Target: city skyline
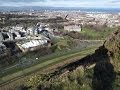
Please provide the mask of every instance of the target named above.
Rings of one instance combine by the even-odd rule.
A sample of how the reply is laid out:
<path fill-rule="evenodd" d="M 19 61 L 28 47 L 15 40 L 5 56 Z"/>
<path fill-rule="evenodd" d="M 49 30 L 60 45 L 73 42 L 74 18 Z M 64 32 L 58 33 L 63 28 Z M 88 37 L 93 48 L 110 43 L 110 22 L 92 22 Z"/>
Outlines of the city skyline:
<path fill-rule="evenodd" d="M 56 0 L 18 0 L 20 1 L 16 0 L 3 0 L 5 1 L 0 1 L 1 5 L 0 3 L 0 6 L 13 6 L 17 7 L 24 6 L 41 6 L 56 7 L 86 7 L 90 8 L 88 7 L 101 8 L 120 8 L 120 0 L 99 0 L 101 1 L 93 0 L 73 0 L 75 1 L 71 0 L 58 0 L 60 1 Z"/>

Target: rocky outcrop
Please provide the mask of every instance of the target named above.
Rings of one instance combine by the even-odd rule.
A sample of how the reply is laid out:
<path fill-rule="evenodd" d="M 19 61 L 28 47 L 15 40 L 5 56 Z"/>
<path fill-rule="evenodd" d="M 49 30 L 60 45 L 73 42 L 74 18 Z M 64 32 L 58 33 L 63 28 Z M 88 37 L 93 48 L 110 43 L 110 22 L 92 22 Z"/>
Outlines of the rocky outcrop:
<path fill-rule="evenodd" d="M 112 32 L 112 36 L 111 34 L 105 42 L 104 45 L 106 49 L 110 52 L 111 56 L 116 55 L 114 54 L 119 54 L 120 56 L 120 27 L 118 30 L 113 33 Z"/>

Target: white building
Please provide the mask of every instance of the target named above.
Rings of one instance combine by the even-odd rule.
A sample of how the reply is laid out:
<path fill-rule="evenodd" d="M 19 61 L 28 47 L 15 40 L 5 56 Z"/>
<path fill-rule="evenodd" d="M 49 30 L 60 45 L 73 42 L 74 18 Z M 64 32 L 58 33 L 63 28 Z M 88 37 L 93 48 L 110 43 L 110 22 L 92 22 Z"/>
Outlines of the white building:
<path fill-rule="evenodd" d="M 79 32 L 83 29 L 81 29 L 81 25 L 75 25 L 77 24 L 73 25 L 75 24 L 71 25 L 66 25 L 64 26 L 64 30 L 66 30 L 70 32 L 71 31 L 75 31 Z"/>
<path fill-rule="evenodd" d="M 32 27 L 28 27 L 27 32 L 28 35 L 33 35 L 34 33 L 34 28 Z"/>
<path fill-rule="evenodd" d="M 47 44 L 47 40 L 32 40 L 29 42 L 27 42 L 20 46 L 23 47 L 25 49 L 30 48 L 34 48 L 34 47 L 42 45 Z"/>
<path fill-rule="evenodd" d="M 13 26 L 12 29 L 16 31 L 22 31 L 23 29 L 23 27 L 21 26 Z"/>

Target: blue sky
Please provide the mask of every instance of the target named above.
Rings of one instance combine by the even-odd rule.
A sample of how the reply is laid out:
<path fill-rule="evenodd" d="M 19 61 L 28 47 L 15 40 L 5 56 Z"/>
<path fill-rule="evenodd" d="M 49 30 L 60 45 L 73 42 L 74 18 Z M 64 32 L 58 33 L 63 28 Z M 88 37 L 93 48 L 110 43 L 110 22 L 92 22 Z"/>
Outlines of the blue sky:
<path fill-rule="evenodd" d="M 0 6 L 45 6 L 60 7 L 89 7 L 104 8 L 120 8 L 120 0 L 0 0 Z"/>

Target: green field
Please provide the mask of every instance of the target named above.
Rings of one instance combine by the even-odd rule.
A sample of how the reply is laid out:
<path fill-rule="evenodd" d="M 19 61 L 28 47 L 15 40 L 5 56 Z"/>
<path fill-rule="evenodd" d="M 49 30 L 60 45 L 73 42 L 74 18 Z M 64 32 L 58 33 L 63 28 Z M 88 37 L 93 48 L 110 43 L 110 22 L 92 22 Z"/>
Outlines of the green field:
<path fill-rule="evenodd" d="M 94 40 L 98 39 L 99 40 L 104 39 L 109 35 L 115 30 L 115 28 L 111 28 L 107 27 L 103 29 L 104 30 L 98 31 L 94 30 L 90 28 L 83 28 L 83 29 L 80 33 L 84 35 L 89 37 L 89 39 L 93 39 Z"/>
<path fill-rule="evenodd" d="M 12 73 L 14 74 L 6 73 L 7 76 L 3 75 L 5 76 L 1 77 L 0 82 L 1 84 L 6 82 L 10 82 L 9 81 L 19 78 L 18 79 L 25 76 L 26 75 L 28 75 L 39 70 L 42 70 L 46 68 L 51 67 L 51 66 L 61 62 L 64 61 L 68 60 L 75 57 L 80 56 L 82 58 L 90 54 L 94 53 L 94 52 L 98 46 L 95 47 L 94 45 L 94 47 L 90 47 L 82 50 L 80 52 L 79 50 L 67 53 L 66 54 L 52 57 L 50 57 L 42 58 L 45 60 L 40 60 L 42 61 L 37 64 L 28 68 L 26 68 L 18 69 L 17 72 Z"/>

